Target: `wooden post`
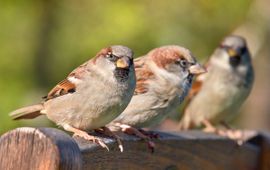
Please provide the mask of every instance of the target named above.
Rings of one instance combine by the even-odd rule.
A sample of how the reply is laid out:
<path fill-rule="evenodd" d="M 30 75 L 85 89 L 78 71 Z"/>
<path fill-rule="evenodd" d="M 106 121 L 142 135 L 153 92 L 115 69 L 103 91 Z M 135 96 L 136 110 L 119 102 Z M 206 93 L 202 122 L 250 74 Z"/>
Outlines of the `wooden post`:
<path fill-rule="evenodd" d="M 248 142 L 239 147 L 235 142 L 225 138 L 197 131 L 192 131 L 177 133 L 165 133 L 157 132 L 160 136 L 160 140 L 155 140 L 156 146 L 155 152 L 151 153 L 148 148 L 146 143 L 133 136 L 123 136 L 124 153 L 120 152 L 114 139 L 108 138 L 103 138 L 110 149 L 109 152 L 97 145 L 79 138 L 74 139 L 63 132 L 59 130 L 51 128 L 18 128 L 3 135 L 0 139 L 0 170 L 15 170 L 20 169 L 24 170 L 35 169 L 113 169 L 166 169 L 171 170 L 182 169 L 187 170 L 191 169 L 224 170 L 232 169 L 243 170 L 255 170 L 260 169 L 264 170 L 269 169 L 269 161 L 270 141 L 267 134 L 262 133 L 258 134 Z"/>
<path fill-rule="evenodd" d="M 72 169 L 77 170 L 81 169 L 82 165 L 82 160 L 80 151 L 77 144 L 75 142 L 70 136 L 59 130 L 50 128 L 33 128 L 26 127 L 13 130 L 3 135 L 0 139 L 0 170 L 29 170 L 33 169 L 42 170 L 55 170 L 59 169 L 66 170 Z"/>
<path fill-rule="evenodd" d="M 266 133 L 262 132 L 263 133 L 260 133 L 255 137 L 250 140 L 250 142 L 260 147 L 261 149 L 261 153 L 259 159 L 259 169 L 262 170 L 269 170 L 270 168 L 270 135 Z"/>

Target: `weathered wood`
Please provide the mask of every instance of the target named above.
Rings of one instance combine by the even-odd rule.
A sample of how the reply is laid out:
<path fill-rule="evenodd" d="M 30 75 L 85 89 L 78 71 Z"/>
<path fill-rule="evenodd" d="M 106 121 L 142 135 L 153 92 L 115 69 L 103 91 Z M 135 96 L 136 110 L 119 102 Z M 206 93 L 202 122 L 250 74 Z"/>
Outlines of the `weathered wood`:
<path fill-rule="evenodd" d="M 250 142 L 260 147 L 261 148 L 261 152 L 259 160 L 260 160 L 259 165 L 259 169 L 262 170 L 270 170 L 270 135 L 262 132 L 255 137 L 250 140 Z"/>
<path fill-rule="evenodd" d="M 262 133 L 261 135 L 262 139 L 261 146 L 262 150 L 261 159 L 260 166 L 261 164 L 261 170 L 269 170 L 270 168 L 270 135 L 265 133 Z"/>
<path fill-rule="evenodd" d="M 110 149 L 109 152 L 97 145 L 79 138 L 75 138 L 76 142 L 70 137 L 60 130 L 49 128 L 41 128 L 37 129 L 31 128 L 18 128 L 3 135 L 0 139 L 0 169 L 81 169 L 166 169 L 170 170 L 179 169 L 194 169 L 221 170 L 233 169 L 242 170 L 269 169 L 270 141 L 267 134 L 260 134 L 242 146 L 238 146 L 234 141 L 221 137 L 196 131 L 183 132 L 179 133 L 165 133 L 159 132 L 160 140 L 155 140 L 156 148 L 154 153 L 150 153 L 146 143 L 133 136 L 123 136 L 124 153 L 120 152 L 114 139 L 107 138 L 103 138 Z"/>
<path fill-rule="evenodd" d="M 75 169 L 81 169 L 82 163 L 81 154 L 77 144 L 75 142 L 70 136 L 59 130 L 50 128 L 30 128 L 27 127 L 23 128 L 19 128 L 6 133 L 0 139 L 0 170 L 29 170 L 33 169 L 42 170 L 55 170 L 60 169 L 64 170 Z"/>
<path fill-rule="evenodd" d="M 154 153 L 150 153 L 144 141 L 140 141 L 135 137 L 126 137 L 123 142 L 124 146 L 124 152 L 120 153 L 115 142 L 108 141 L 111 151 L 109 152 L 88 142 L 77 140 L 77 142 L 82 152 L 84 163 L 84 169 L 90 168 L 93 169 L 166 169 L 179 169 L 184 170 L 188 169 L 225 170 L 231 169 L 244 170 L 252 170 L 257 169 L 258 165 L 260 150 L 257 146 L 250 144 L 245 144 L 239 147 L 235 142 L 228 139 L 200 132 L 192 131 L 194 132 L 172 133 L 160 133 L 161 139 L 155 141 L 156 145 L 156 149 Z"/>

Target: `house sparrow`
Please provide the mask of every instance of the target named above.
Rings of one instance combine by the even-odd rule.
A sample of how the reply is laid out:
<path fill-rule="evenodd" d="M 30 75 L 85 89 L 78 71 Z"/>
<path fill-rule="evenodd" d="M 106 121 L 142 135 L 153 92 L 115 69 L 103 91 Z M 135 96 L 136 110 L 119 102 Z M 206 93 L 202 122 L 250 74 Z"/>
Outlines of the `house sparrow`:
<path fill-rule="evenodd" d="M 206 70 L 197 62 L 195 58 L 188 49 L 175 45 L 171 45 L 154 49 L 144 56 L 140 57 L 135 60 L 135 68 L 137 84 L 134 94 L 128 107 L 109 125 L 119 127 L 124 131 L 128 131 L 132 129 L 132 133 L 142 138 L 145 138 L 135 128 L 151 127 L 158 124 L 168 116 L 168 114 L 175 110 L 183 100 L 187 94 L 191 86 L 193 75 L 204 73 Z"/>
<path fill-rule="evenodd" d="M 239 36 L 228 36 L 222 41 L 221 45 L 217 48 L 207 64 L 208 74 L 200 75 L 193 84 L 189 100 L 189 104 L 187 106 L 183 117 L 180 123 L 180 128 L 184 130 L 203 125 L 206 127 L 205 131 L 216 131 L 213 125 L 221 122 L 230 120 L 234 115 L 235 117 L 237 111 L 248 96 L 251 90 L 254 79 L 253 69 L 250 55 L 245 39 Z"/>
<path fill-rule="evenodd" d="M 86 132 L 88 131 L 103 127 L 114 119 L 126 108 L 132 97 L 136 85 L 136 81 L 133 60 L 133 52 L 127 47 L 119 45 L 115 45 L 101 50 L 96 56 L 78 67 L 67 76 L 68 77 L 59 83 L 49 92 L 44 101 L 38 104 L 26 107 L 14 111 L 9 115 L 14 119 L 31 119 L 44 114 L 52 121 L 61 126 L 67 131 L 73 132 L 75 136 L 79 136 L 97 143 L 104 147 L 108 148 L 99 138 L 90 135 Z"/>

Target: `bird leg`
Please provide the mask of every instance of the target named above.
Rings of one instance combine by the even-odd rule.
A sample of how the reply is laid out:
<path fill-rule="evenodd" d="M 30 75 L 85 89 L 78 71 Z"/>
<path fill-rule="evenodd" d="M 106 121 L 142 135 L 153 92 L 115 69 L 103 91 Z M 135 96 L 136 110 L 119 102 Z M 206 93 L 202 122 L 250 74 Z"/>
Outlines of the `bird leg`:
<path fill-rule="evenodd" d="M 115 123 L 114 125 L 120 127 L 121 131 L 125 133 L 130 135 L 134 135 L 146 141 L 148 146 L 152 153 L 154 152 L 155 147 L 155 143 L 151 141 L 150 137 L 144 134 L 137 129 L 128 125 L 119 123 Z"/>
<path fill-rule="evenodd" d="M 108 128 L 107 127 L 103 127 L 101 128 L 96 130 L 97 132 L 98 130 L 98 132 L 111 137 L 115 139 L 116 139 L 116 140 L 118 144 L 118 146 L 120 150 L 120 152 L 123 152 L 123 145 L 119 136 L 112 131 Z"/>
<path fill-rule="evenodd" d="M 86 140 L 92 141 L 93 142 L 99 145 L 103 148 L 106 148 L 109 152 L 109 149 L 105 143 L 100 139 L 94 136 L 90 135 L 86 132 L 73 127 L 67 124 L 66 124 L 62 127 L 67 131 L 75 133 L 72 135 L 74 136 L 78 136 L 84 138 Z"/>
<path fill-rule="evenodd" d="M 212 123 L 211 123 L 206 119 L 205 118 L 202 122 L 202 124 L 206 127 L 202 130 L 205 132 L 210 133 L 217 133 L 218 129 L 217 131 L 217 128 L 212 125 Z"/>
<path fill-rule="evenodd" d="M 138 128 L 138 131 L 145 135 L 146 136 L 147 136 L 152 139 L 159 139 L 160 138 L 159 134 L 158 134 L 154 132 L 149 131 L 145 131 L 145 130 L 140 128 L 139 130 Z"/>
<path fill-rule="evenodd" d="M 223 121 L 222 121 L 219 123 L 227 129 L 233 129 L 227 122 Z"/>

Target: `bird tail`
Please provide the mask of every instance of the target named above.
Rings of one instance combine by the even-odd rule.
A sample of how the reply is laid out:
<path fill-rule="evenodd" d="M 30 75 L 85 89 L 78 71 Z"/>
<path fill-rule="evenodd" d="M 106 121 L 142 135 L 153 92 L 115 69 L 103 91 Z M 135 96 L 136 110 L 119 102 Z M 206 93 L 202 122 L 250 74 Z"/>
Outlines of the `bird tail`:
<path fill-rule="evenodd" d="M 35 105 L 29 106 L 18 109 L 14 111 L 9 114 L 12 118 L 13 120 L 24 119 L 32 119 L 41 115 L 43 114 L 41 112 L 44 108 L 43 104 L 37 104 Z"/>

